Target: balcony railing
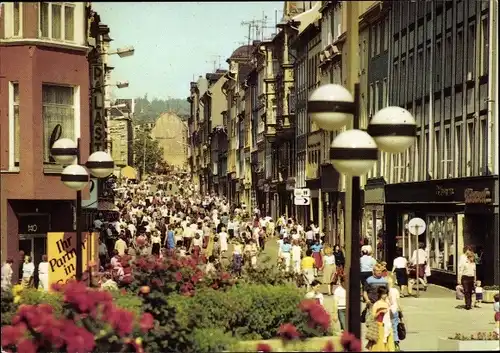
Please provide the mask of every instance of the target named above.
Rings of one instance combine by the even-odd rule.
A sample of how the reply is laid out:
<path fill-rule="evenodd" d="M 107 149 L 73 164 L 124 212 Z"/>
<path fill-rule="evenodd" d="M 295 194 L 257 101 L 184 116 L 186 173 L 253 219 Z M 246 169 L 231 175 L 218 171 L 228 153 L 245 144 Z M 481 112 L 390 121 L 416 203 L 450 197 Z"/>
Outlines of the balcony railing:
<path fill-rule="evenodd" d="M 308 164 L 306 167 L 306 179 L 314 179 L 318 178 L 319 174 L 319 171 L 318 164 Z"/>

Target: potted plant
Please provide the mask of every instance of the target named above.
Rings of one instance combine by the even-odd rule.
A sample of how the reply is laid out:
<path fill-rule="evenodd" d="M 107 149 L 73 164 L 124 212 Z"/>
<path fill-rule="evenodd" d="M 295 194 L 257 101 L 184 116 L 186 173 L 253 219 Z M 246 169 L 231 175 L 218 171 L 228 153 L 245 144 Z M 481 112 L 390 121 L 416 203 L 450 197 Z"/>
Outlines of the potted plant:
<path fill-rule="evenodd" d="M 500 287 L 499 285 L 495 285 L 493 286 L 485 286 L 483 289 L 483 302 L 486 303 L 493 303 L 494 301 L 494 296 L 500 292 Z"/>
<path fill-rule="evenodd" d="M 472 334 L 467 334 L 457 333 L 453 336 L 446 338 L 439 338 L 438 347 L 438 351 L 499 351 L 499 335 L 494 332 L 477 332 Z"/>

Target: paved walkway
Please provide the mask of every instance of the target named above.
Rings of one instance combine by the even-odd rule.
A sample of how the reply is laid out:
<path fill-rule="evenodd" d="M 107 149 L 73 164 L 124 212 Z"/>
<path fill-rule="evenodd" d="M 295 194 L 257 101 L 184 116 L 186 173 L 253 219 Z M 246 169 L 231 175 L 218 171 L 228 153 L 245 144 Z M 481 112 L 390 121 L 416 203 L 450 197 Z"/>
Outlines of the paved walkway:
<path fill-rule="evenodd" d="M 463 308 L 464 301 L 455 300 L 455 292 L 439 286 L 429 285 L 427 291 L 420 291 L 420 297 L 406 297 L 401 299 L 407 327 L 407 338 L 399 344 L 403 351 L 438 351 L 438 341 L 440 337 L 446 338 L 456 333 L 471 334 L 477 332 L 491 332 L 494 327 L 494 314 L 492 304 L 483 304 L 481 308 L 474 308 L 468 311 Z M 275 259 L 277 252 L 276 240 L 267 242 L 265 254 Z M 331 311 L 333 307 L 333 298 L 325 295 L 325 306 Z M 325 285 L 322 292 L 327 293 L 327 289 Z"/>

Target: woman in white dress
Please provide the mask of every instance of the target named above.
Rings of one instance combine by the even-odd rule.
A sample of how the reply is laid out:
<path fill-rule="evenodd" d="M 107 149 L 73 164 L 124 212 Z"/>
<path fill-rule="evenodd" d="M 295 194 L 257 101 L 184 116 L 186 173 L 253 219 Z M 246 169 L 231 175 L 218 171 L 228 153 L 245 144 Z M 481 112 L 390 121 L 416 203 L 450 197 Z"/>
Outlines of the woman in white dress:
<path fill-rule="evenodd" d="M 32 286 L 33 284 L 33 277 L 35 269 L 34 263 L 32 261 L 31 256 L 27 255 L 26 255 L 24 259 L 24 262 L 22 268 L 22 280 L 21 282 L 24 288 L 28 288 Z"/>
<path fill-rule="evenodd" d="M 223 225 L 223 227 L 221 227 L 221 232 L 219 233 L 219 237 L 220 249 L 221 253 L 229 251 L 228 250 L 228 234 L 226 233 L 226 229 Z"/>
<path fill-rule="evenodd" d="M 47 254 L 42 256 L 42 261 L 39 263 L 38 268 L 38 272 L 39 280 L 38 289 L 41 290 L 48 291 L 49 289 L 49 266 Z"/>

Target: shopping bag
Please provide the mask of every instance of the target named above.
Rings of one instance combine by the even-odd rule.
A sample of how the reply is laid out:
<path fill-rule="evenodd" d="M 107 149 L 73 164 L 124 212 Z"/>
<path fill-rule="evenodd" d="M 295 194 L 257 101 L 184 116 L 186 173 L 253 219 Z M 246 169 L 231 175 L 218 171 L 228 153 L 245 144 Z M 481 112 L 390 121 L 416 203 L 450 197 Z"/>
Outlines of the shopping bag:
<path fill-rule="evenodd" d="M 456 299 L 459 300 L 463 300 L 464 298 L 464 290 L 462 285 L 457 285 L 456 288 Z"/>

